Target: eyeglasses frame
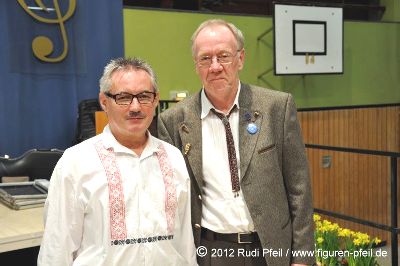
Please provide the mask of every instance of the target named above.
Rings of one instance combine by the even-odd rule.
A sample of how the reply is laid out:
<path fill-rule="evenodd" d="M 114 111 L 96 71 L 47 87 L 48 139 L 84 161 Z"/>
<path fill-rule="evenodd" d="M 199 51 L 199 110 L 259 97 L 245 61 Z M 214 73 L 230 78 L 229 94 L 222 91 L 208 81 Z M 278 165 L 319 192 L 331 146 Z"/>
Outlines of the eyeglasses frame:
<path fill-rule="evenodd" d="M 199 66 L 197 67 L 204 68 L 210 68 L 213 62 L 214 61 L 212 61 L 215 56 L 216 59 L 218 64 L 223 65 L 227 65 L 232 64 L 236 55 L 243 50 L 243 48 L 241 49 L 236 50 L 235 54 L 232 54 L 232 60 L 231 62 L 227 62 L 223 63 L 218 60 L 218 56 L 216 55 L 215 55 L 211 57 L 211 61 L 210 65 L 202 65 L 198 62 L 200 61 L 195 61 L 195 64 Z"/>
<path fill-rule="evenodd" d="M 107 91 L 103 93 L 108 97 L 114 99 L 114 100 L 117 105 L 124 106 L 128 106 L 132 104 L 134 98 L 136 98 L 139 104 L 143 105 L 155 103 L 154 102 L 157 95 L 157 93 L 156 92 L 146 91 L 141 92 L 137 94 L 132 94 L 127 92 L 123 92 L 115 94 L 110 93 L 110 92 Z M 142 94 L 143 93 L 150 93 L 154 95 L 152 102 L 146 103 L 141 103 L 138 97 L 138 95 Z M 121 104 L 117 103 L 117 96 L 121 95 L 122 94 L 127 94 L 132 96 L 131 102 L 128 104 Z"/>

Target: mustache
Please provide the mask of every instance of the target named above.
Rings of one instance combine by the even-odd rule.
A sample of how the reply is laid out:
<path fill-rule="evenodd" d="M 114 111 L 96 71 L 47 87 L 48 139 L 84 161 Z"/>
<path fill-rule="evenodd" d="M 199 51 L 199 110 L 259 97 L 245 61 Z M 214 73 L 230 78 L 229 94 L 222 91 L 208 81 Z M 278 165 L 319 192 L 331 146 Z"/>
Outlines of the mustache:
<path fill-rule="evenodd" d="M 133 118 L 144 118 L 147 116 L 144 113 L 140 112 L 135 112 L 131 111 L 128 113 L 128 117 L 127 117 L 128 119 Z"/>

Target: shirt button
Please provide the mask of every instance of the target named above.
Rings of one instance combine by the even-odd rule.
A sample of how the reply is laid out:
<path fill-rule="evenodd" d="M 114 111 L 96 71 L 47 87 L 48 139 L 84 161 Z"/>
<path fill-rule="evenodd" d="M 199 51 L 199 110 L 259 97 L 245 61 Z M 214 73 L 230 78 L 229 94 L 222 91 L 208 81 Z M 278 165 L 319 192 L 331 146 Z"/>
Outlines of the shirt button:
<path fill-rule="evenodd" d="M 197 227 L 198 229 L 201 228 L 200 224 L 195 223 L 197 224 L 194 225 L 196 229 Z"/>

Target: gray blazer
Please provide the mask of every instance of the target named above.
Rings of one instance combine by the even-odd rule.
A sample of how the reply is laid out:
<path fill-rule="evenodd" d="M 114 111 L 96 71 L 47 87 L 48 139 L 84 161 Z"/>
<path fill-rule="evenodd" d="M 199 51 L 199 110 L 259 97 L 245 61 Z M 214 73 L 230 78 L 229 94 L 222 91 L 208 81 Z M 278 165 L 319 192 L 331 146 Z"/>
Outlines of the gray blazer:
<path fill-rule="evenodd" d="M 288 265 L 292 263 L 298 263 L 311 264 L 315 262 L 314 257 L 290 255 L 292 251 L 310 251 L 314 250 L 312 195 L 307 161 L 300 128 L 293 99 L 290 94 L 248 85 L 242 83 L 239 99 L 239 140 L 241 188 L 256 229 L 264 249 L 271 249 L 278 252 L 278 256 L 265 256 L 268 265 Z M 192 195 L 191 199 L 193 232 L 196 246 L 200 244 L 200 231 L 199 226 L 202 215 L 202 206 L 201 197 L 203 184 L 202 161 L 202 150 L 201 107 L 200 92 L 160 114 L 158 120 L 158 137 L 178 147 L 184 155 L 189 173 L 192 181 Z M 249 114 L 254 117 L 255 112 L 259 112 L 255 121 L 259 131 L 254 135 L 247 133 L 248 120 L 244 118 Z"/>

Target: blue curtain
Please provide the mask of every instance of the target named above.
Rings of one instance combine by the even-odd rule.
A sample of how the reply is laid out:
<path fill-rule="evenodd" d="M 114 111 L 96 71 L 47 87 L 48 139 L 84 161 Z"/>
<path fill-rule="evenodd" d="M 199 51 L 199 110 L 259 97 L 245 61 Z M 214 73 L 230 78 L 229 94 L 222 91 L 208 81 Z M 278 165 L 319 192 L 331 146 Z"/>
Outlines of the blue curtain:
<path fill-rule="evenodd" d="M 39 36 L 47 36 L 53 43 L 54 51 L 48 56 L 54 58 L 62 53 L 64 46 L 59 24 L 50 24 L 41 22 L 35 19 L 26 12 L 16 0 L 0 1 L 0 126 L 0 157 L 6 154 L 12 157 L 16 157 L 33 148 L 44 149 L 56 148 L 65 149 L 73 144 L 76 131 L 78 111 L 78 105 L 82 100 L 97 98 L 99 89 L 98 82 L 104 67 L 112 58 L 123 56 L 124 52 L 123 43 L 123 28 L 122 1 L 99 0 L 93 1 L 86 1 L 76 0 L 76 6 L 74 14 L 64 22 L 68 43 L 68 53 L 65 59 L 57 63 L 44 62 L 35 57 L 32 51 L 32 40 Z M 59 3 L 61 14 L 66 15 L 71 0 L 42 0 L 45 6 L 51 9 L 48 13 L 41 10 L 31 10 L 40 17 L 57 18 L 54 8 L 54 2 Z M 37 0 L 25 0 L 27 6 L 38 7 Z"/>

